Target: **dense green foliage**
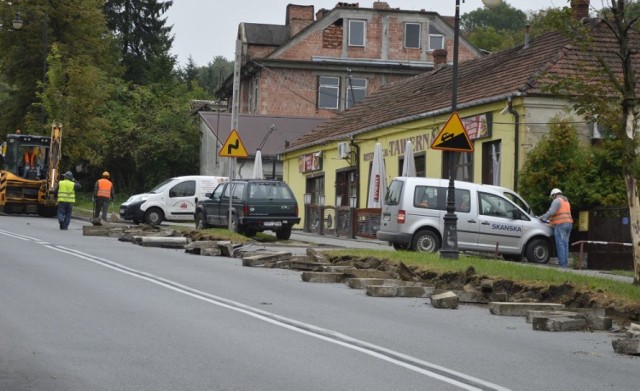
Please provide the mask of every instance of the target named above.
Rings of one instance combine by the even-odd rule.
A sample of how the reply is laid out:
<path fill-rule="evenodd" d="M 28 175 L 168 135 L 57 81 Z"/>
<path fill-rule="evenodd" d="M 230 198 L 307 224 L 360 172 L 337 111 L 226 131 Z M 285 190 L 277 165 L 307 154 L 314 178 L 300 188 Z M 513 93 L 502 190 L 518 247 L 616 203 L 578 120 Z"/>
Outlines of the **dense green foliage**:
<path fill-rule="evenodd" d="M 57 0 L 18 0 L 10 2 L 0 1 L 0 81 L 0 137 L 20 129 L 24 133 L 49 135 L 52 121 L 63 123 L 63 170 L 72 170 L 85 188 L 90 187 L 103 170 L 109 170 L 119 193 L 141 192 L 172 175 L 198 174 L 199 170 L 199 118 L 190 112 L 191 99 L 214 100 L 217 86 L 232 73 L 233 64 L 222 57 L 216 57 L 207 66 L 197 67 L 191 60 L 184 69 L 179 68 L 170 52 L 173 38 L 163 16 L 173 1 L 147 0 L 87 0 L 68 2 Z M 24 24 L 20 29 L 11 28 L 12 23 L 18 16 Z"/>

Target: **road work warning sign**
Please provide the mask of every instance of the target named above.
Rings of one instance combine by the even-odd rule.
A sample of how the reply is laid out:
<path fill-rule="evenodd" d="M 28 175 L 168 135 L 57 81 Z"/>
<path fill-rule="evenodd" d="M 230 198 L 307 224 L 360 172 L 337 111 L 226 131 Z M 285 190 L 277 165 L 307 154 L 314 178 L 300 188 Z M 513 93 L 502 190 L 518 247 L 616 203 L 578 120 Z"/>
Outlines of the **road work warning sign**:
<path fill-rule="evenodd" d="M 473 144 L 470 140 L 462 122 L 457 112 L 454 111 L 440 132 L 437 137 L 435 137 L 431 145 L 432 149 L 457 152 L 474 152 Z"/>

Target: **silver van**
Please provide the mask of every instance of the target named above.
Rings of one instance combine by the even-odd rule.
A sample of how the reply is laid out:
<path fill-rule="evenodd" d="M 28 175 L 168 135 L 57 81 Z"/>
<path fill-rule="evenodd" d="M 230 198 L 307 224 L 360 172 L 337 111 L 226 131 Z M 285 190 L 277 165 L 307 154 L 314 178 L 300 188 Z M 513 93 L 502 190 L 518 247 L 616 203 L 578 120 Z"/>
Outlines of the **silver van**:
<path fill-rule="evenodd" d="M 458 250 L 462 251 L 500 253 L 505 259 L 518 261 L 525 257 L 529 262 L 547 263 L 553 251 L 553 228 L 535 217 L 524 200 L 516 193 L 506 188 L 455 181 Z M 449 180 L 443 179 L 404 177 L 398 177 L 391 180 L 382 210 L 380 229 L 377 232 L 377 239 L 388 242 L 396 249 L 410 249 L 416 251 L 435 252 L 440 249 L 443 236 Z"/>

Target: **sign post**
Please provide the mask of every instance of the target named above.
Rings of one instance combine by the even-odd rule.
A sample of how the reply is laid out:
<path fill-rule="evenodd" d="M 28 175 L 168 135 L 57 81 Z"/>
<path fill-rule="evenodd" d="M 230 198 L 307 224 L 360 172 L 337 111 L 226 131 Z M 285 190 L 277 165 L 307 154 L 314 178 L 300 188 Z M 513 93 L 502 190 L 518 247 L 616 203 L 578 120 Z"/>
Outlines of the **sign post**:
<path fill-rule="evenodd" d="M 440 252 L 441 258 L 458 259 L 459 255 L 457 237 L 457 216 L 455 213 L 455 187 L 453 171 L 454 167 L 453 153 L 458 152 L 473 152 L 473 145 L 470 140 L 463 124 L 457 112 L 454 111 L 438 135 L 432 142 L 431 148 L 439 150 L 450 152 L 449 167 L 449 184 L 447 198 L 446 213 L 444 217 L 444 228 L 442 248 Z"/>
<path fill-rule="evenodd" d="M 219 152 L 220 157 L 229 157 L 228 172 L 228 176 L 231 181 L 233 178 L 233 173 L 232 168 L 235 162 L 235 158 L 240 157 L 248 157 L 248 153 L 236 129 L 233 129 Z M 229 197 L 228 220 L 228 229 L 232 230 L 232 192 L 233 190 L 231 182 L 229 185 Z"/>

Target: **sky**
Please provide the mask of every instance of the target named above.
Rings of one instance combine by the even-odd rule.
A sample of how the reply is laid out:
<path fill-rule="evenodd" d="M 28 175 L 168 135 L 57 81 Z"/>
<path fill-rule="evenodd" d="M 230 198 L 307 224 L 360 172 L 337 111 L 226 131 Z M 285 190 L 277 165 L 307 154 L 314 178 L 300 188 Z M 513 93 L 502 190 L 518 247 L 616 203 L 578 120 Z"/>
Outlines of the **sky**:
<path fill-rule="evenodd" d="M 190 55 L 197 66 L 205 66 L 218 56 L 222 56 L 229 60 L 233 60 L 235 53 L 235 41 L 238 25 L 243 22 L 285 25 L 286 8 L 288 4 L 314 5 L 314 13 L 323 8 L 332 10 L 339 1 L 335 0 L 175 0 L 166 15 L 167 25 L 172 25 L 174 37 L 172 54 L 176 55 L 180 65 L 184 67 Z M 453 16 L 455 12 L 455 0 L 386 0 L 390 7 L 405 10 L 420 10 L 433 11 L 445 16 Z M 568 0 L 505 0 L 508 4 L 524 12 L 552 8 L 560 8 L 568 5 Z M 483 6 L 482 0 L 464 0 L 460 4 L 461 15 Z M 371 8 L 374 0 L 352 0 L 344 2 L 359 3 L 360 7 Z M 592 0 L 592 6 L 599 4 L 601 0 Z"/>

